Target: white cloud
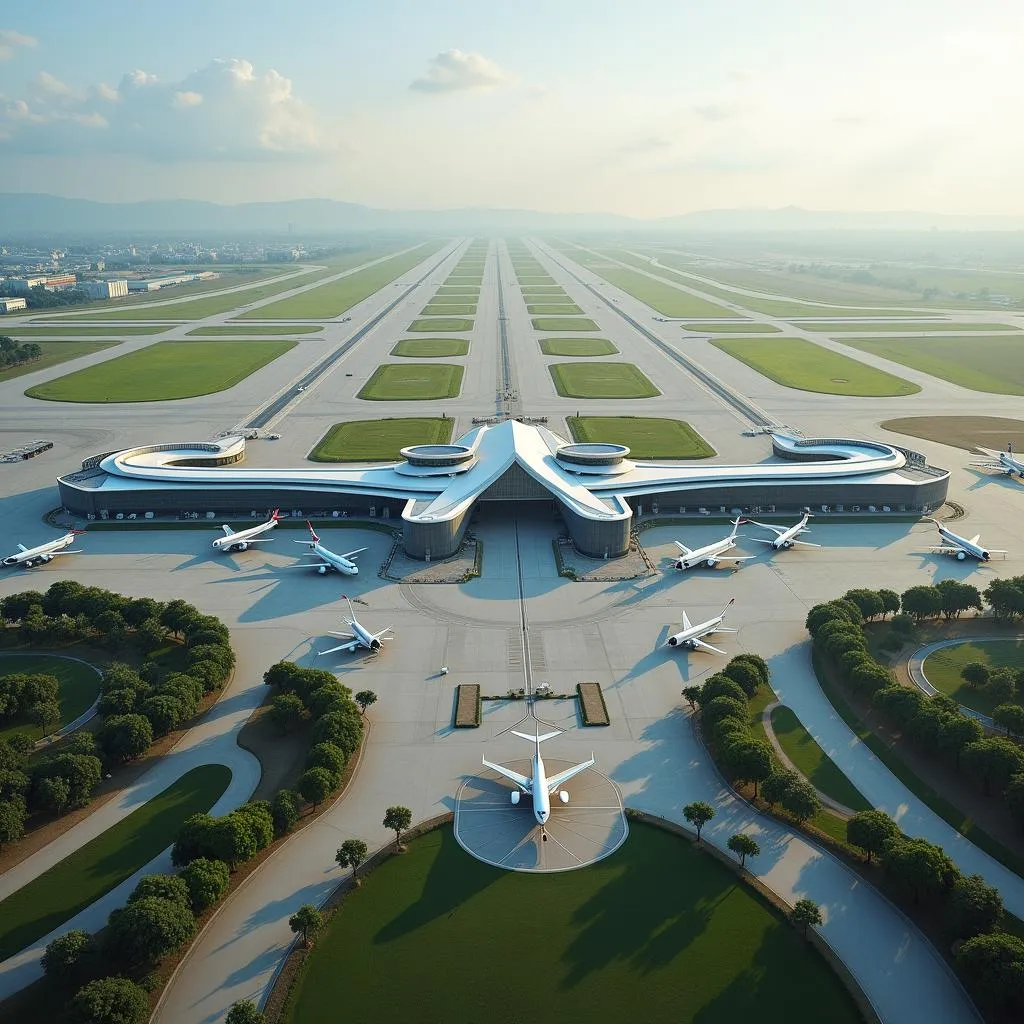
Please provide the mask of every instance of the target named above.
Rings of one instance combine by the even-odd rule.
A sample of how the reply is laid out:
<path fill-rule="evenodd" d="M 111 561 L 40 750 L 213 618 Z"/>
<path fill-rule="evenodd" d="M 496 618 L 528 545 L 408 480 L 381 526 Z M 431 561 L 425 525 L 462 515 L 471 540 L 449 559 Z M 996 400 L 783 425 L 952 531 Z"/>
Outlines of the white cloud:
<path fill-rule="evenodd" d="M 513 79 L 493 61 L 478 53 L 453 49 L 440 53 L 431 59 L 426 75 L 416 79 L 410 85 L 410 89 L 427 93 L 441 93 L 458 91 L 485 90 L 512 83 Z"/>
<path fill-rule="evenodd" d="M 124 75 L 117 90 L 104 83 L 79 91 L 44 70 L 31 81 L 23 97 L 0 104 L 0 145 L 7 151 L 46 153 L 78 152 L 101 147 L 104 152 L 135 155 L 161 162 L 305 157 L 330 149 L 310 108 L 294 95 L 291 81 L 272 69 L 260 74 L 250 61 L 239 59 L 218 59 L 177 81 L 166 81 L 139 69 Z"/>
<path fill-rule="evenodd" d="M 0 62 L 14 58 L 17 48 L 34 48 L 37 44 L 36 38 L 13 30 L 5 29 L 0 29 Z"/>

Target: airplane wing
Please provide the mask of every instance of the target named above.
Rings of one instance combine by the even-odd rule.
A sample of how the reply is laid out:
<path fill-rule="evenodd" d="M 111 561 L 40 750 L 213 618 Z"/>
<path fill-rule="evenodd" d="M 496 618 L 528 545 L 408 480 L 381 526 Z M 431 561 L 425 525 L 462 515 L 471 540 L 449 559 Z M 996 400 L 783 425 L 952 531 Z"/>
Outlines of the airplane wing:
<path fill-rule="evenodd" d="M 281 568 L 292 569 L 300 568 L 309 569 L 307 568 L 331 567 L 330 563 L 323 561 L 318 562 L 298 563 L 293 565 L 281 567 Z"/>
<path fill-rule="evenodd" d="M 221 528 L 225 536 L 233 536 L 235 531 L 232 530 L 227 524 L 223 524 Z"/>
<path fill-rule="evenodd" d="M 377 633 L 373 635 L 376 640 L 384 641 L 393 639 L 393 637 L 385 637 L 384 634 L 390 632 L 392 627 L 389 625 Z"/>
<path fill-rule="evenodd" d="M 547 780 L 548 784 L 548 792 L 553 793 L 562 785 L 574 777 L 595 764 L 595 760 L 593 756 L 587 761 L 570 768 Z"/>
<path fill-rule="evenodd" d="M 268 543 L 273 542 L 273 538 L 262 538 L 254 537 L 252 538 L 245 538 L 243 542 L 247 544 L 258 543 Z"/>
<path fill-rule="evenodd" d="M 368 549 L 368 547 L 362 548 L 351 551 L 339 556 L 339 557 L 349 559 Z"/>
<path fill-rule="evenodd" d="M 759 543 L 771 546 L 775 543 L 774 541 L 762 538 L 749 537 L 745 538 L 753 542 Z"/>
<path fill-rule="evenodd" d="M 789 542 L 795 546 L 807 546 L 815 548 L 820 548 L 823 546 L 817 543 L 811 542 L 807 542 L 793 539 Z"/>
<path fill-rule="evenodd" d="M 359 646 L 359 642 L 358 638 L 353 638 L 352 640 L 327 650 L 317 652 L 317 656 L 327 655 L 338 652 L 350 652 L 354 650 Z"/>
<path fill-rule="evenodd" d="M 495 764 L 488 761 L 484 758 L 482 761 L 483 766 L 488 768 L 516 784 L 520 789 L 527 793 L 532 792 L 532 779 L 511 770 L 501 765 Z"/>
<path fill-rule="evenodd" d="M 733 562 L 740 562 L 750 560 L 754 560 L 757 556 L 733 556 L 726 554 L 720 554 L 712 556 L 716 562 L 722 562 L 726 561 Z"/>
<path fill-rule="evenodd" d="M 699 639 L 694 638 L 689 641 L 698 649 L 716 653 L 723 655 L 727 655 L 727 652 L 718 648 Z"/>
<path fill-rule="evenodd" d="M 769 530 L 779 535 L 785 532 L 785 528 L 781 528 L 770 524 L 763 523 L 753 520 L 747 520 L 751 524 Z"/>
<path fill-rule="evenodd" d="M 685 555 L 688 555 L 692 553 L 692 549 L 689 548 L 680 542 L 674 541 L 675 546 Z"/>
<path fill-rule="evenodd" d="M 691 624 L 687 614 L 684 610 L 682 616 L 682 625 L 684 630 L 691 629 Z"/>

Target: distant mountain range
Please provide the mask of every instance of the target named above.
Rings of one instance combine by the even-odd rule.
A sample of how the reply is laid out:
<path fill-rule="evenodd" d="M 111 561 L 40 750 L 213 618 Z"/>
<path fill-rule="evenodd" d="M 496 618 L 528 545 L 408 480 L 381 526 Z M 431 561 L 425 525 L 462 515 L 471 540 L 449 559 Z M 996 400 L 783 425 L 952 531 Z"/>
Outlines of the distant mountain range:
<path fill-rule="evenodd" d="M 168 233 L 180 237 L 182 233 L 255 233 L 297 237 L 355 231 L 455 231 L 459 232 L 630 231 L 684 230 L 698 232 L 739 231 L 761 232 L 835 230 L 874 231 L 1000 231 L 1024 229 L 1024 217 L 948 215 L 913 212 L 855 212 L 813 211 L 800 208 L 708 210 L 649 220 L 604 213 L 564 214 L 512 209 L 388 210 L 326 199 L 311 199 L 229 205 L 190 200 L 107 203 L 30 193 L 0 193 L 0 243 L 14 236 L 45 234 L 95 234 Z"/>

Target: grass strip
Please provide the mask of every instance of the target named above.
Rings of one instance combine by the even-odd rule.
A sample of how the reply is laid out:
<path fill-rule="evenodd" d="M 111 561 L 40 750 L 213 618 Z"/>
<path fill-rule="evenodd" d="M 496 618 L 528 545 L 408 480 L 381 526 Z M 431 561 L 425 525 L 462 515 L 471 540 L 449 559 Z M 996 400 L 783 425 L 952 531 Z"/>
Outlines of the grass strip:
<path fill-rule="evenodd" d="M 323 325 L 297 324 L 269 324 L 258 326 L 244 324 L 232 325 L 223 325 L 197 328 L 187 332 L 190 337 L 260 336 L 295 335 L 317 333 L 323 330 Z"/>
<path fill-rule="evenodd" d="M 362 400 L 381 401 L 429 400 L 456 397 L 460 391 L 464 370 L 460 364 L 383 364 L 379 366 L 357 395 Z"/>
<path fill-rule="evenodd" d="M 599 399 L 639 399 L 659 396 L 660 392 L 639 368 L 630 363 L 608 362 L 592 362 L 588 363 L 555 363 L 548 367 L 558 393 L 564 397 Z"/>
<path fill-rule="evenodd" d="M 443 331 L 455 332 L 470 331 L 473 327 L 473 321 L 469 319 L 451 318 L 415 319 L 408 329 L 414 332 L 431 333 Z"/>
<path fill-rule="evenodd" d="M 615 345 L 607 339 L 599 338 L 544 338 L 539 341 L 542 353 L 547 356 L 576 357 L 595 357 L 616 354 L 620 352 Z"/>
<path fill-rule="evenodd" d="M 40 358 L 30 362 L 0 370 L 0 381 L 7 380 L 54 366 L 68 361 L 113 347 L 120 343 L 115 341 L 39 341 L 39 345 L 42 351 Z"/>
<path fill-rule="evenodd" d="M 409 446 L 427 444 L 446 444 L 450 442 L 455 420 L 448 418 L 395 418 L 349 421 L 332 425 L 308 456 L 314 462 L 370 462 L 400 460 L 400 449 Z"/>
<path fill-rule="evenodd" d="M 423 339 L 404 339 L 398 342 L 391 351 L 391 355 L 408 358 L 462 357 L 467 354 L 469 347 L 469 342 L 463 339 L 425 338 Z"/>
<path fill-rule="evenodd" d="M 598 331 L 599 327 L 592 319 L 586 318 L 552 317 L 550 318 L 534 318 L 532 322 L 533 328 L 538 331 L 574 331 L 585 332 Z"/>
<path fill-rule="evenodd" d="M 632 457 L 643 459 L 701 459 L 713 456 L 716 452 L 691 425 L 683 421 L 668 418 L 623 416 L 617 417 L 584 416 L 568 417 L 566 421 L 574 440 L 579 442 L 623 444 L 629 447 Z"/>

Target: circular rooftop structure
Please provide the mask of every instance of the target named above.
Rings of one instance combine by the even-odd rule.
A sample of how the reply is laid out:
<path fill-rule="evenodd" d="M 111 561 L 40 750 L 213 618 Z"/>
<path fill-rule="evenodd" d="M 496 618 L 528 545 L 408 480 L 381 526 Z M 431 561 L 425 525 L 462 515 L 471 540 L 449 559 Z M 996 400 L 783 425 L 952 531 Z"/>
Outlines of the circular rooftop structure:
<path fill-rule="evenodd" d="M 587 467 L 606 467 L 619 465 L 630 455 L 630 449 L 623 445 L 608 443 L 574 443 L 560 446 L 556 452 L 556 458 L 561 462 Z"/>
<path fill-rule="evenodd" d="M 455 444 L 424 444 L 411 446 L 401 449 L 400 453 L 411 466 L 435 468 L 457 466 L 472 460 L 474 455 L 473 450 L 467 446 Z"/>

